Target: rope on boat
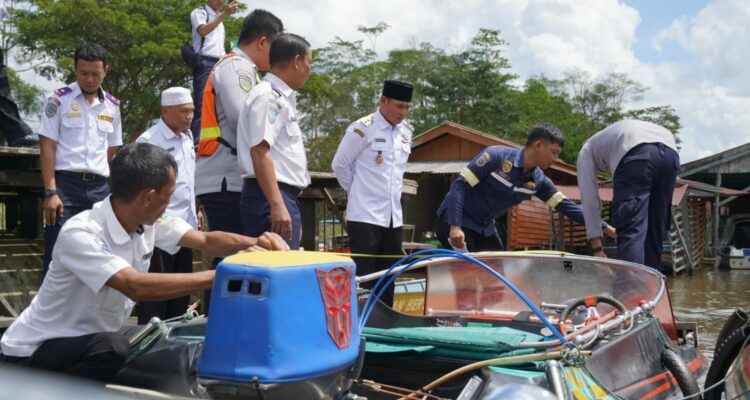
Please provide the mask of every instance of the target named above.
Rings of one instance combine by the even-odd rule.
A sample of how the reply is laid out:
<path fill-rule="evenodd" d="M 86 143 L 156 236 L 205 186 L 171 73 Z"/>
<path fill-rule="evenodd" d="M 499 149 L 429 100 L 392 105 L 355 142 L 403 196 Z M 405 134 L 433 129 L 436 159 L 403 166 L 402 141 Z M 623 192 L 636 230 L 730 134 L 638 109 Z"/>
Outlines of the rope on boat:
<path fill-rule="evenodd" d="M 484 263 L 466 254 L 451 250 L 443 249 L 430 249 L 416 252 L 402 258 L 392 265 L 378 280 L 371 290 L 374 295 L 369 296 L 363 308 L 359 323 L 360 332 L 364 327 L 366 322 L 386 288 L 394 283 L 397 277 L 416 263 L 438 257 L 454 258 L 464 260 L 476 264 L 489 272 L 500 280 L 516 294 L 540 319 L 551 332 L 567 347 L 574 348 L 575 346 L 568 341 L 553 324 L 549 322 L 542 312 L 514 285 L 502 275 Z M 401 267 L 399 271 L 389 278 L 391 272 L 398 267 Z M 405 266 L 400 265 L 407 262 L 409 263 Z M 422 259 L 413 259 L 418 256 Z"/>
<path fill-rule="evenodd" d="M 571 356 L 571 360 L 578 358 L 582 360 L 586 357 L 591 356 L 592 351 L 581 351 L 577 350 L 554 352 L 550 352 L 526 355 L 497 358 L 478 362 L 464 366 L 448 373 L 423 387 L 422 391 L 428 392 L 453 379 L 469 372 L 490 366 L 514 365 L 533 362 L 563 359 L 565 362 L 565 353 L 575 353 Z M 401 399 L 408 399 L 411 397 L 404 397 Z M 415 391 L 410 394 L 415 394 Z"/>
<path fill-rule="evenodd" d="M 448 400 L 429 393 L 419 391 L 415 391 L 410 389 L 376 382 L 371 380 L 361 379 L 356 379 L 355 383 L 365 388 L 375 392 L 387 394 L 399 397 L 401 399 L 406 399 L 421 400 L 425 399 L 440 400 Z"/>

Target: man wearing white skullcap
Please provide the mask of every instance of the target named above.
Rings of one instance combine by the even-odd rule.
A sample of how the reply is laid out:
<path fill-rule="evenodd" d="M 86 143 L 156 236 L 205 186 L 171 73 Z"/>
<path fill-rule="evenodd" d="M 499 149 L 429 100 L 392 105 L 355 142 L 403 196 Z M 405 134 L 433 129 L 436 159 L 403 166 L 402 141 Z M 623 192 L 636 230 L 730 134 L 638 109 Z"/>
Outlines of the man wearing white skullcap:
<path fill-rule="evenodd" d="M 195 154 L 190 126 L 193 119 L 194 106 L 190 91 L 181 87 L 170 87 L 161 93 L 161 117 L 158 123 L 139 136 L 136 141 L 148 143 L 158 146 L 168 151 L 176 161 L 177 167 L 176 186 L 165 214 L 183 219 L 195 229 L 201 229 L 202 225 L 196 212 L 194 180 L 195 166 Z M 172 273 L 192 272 L 192 249 L 183 248 L 173 255 L 155 247 L 149 272 Z M 139 324 L 146 324 L 154 316 L 164 319 L 171 318 L 185 313 L 189 302 L 189 295 L 177 299 L 155 302 L 143 302 L 138 305 Z"/>

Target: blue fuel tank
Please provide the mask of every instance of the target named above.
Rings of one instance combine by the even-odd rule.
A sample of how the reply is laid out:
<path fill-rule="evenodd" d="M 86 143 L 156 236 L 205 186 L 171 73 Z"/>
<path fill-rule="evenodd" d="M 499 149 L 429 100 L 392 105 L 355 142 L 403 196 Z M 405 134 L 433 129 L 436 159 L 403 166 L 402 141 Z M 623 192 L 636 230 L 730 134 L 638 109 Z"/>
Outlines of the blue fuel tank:
<path fill-rule="evenodd" d="M 304 381 L 336 374 L 352 365 L 359 355 L 360 339 L 356 293 L 355 265 L 350 258 L 319 252 L 290 251 L 241 253 L 227 258 L 218 266 L 212 293 L 205 341 L 198 367 L 199 380 L 210 382 L 252 383 L 264 385 Z"/>

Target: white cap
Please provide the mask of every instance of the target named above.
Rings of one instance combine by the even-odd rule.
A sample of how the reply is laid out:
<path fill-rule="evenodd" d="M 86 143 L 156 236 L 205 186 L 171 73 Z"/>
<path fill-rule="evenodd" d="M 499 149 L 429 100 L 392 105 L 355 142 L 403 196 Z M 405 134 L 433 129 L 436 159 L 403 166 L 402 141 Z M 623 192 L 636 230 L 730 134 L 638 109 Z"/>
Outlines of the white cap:
<path fill-rule="evenodd" d="M 163 91 L 161 95 L 161 106 L 167 106 L 180 105 L 184 104 L 193 103 L 191 95 L 190 90 L 182 87 L 172 87 Z"/>

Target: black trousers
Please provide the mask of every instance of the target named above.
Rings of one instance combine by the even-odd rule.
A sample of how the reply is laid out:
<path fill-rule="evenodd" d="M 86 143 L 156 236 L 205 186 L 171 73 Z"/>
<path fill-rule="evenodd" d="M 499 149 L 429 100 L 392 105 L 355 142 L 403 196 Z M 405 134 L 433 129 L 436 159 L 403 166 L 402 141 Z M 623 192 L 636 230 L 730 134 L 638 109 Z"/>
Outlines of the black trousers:
<path fill-rule="evenodd" d="M 75 337 L 51 339 L 46 341 L 29 357 L 16 357 L 0 355 L 0 363 L 63 373 L 83 378 L 106 382 L 110 381 L 125 365 L 130 347 L 127 337 L 115 332 L 104 332 Z"/>
<path fill-rule="evenodd" d="M 500 251 L 504 250 L 504 246 L 500 238 L 497 233 L 489 236 L 485 236 L 481 233 L 465 227 L 462 227 L 465 237 L 465 241 L 468 252 L 493 251 Z M 439 216 L 434 223 L 434 228 L 437 236 L 440 241 L 442 248 L 452 250 L 453 248 L 450 244 L 449 240 L 450 230 L 450 226 L 441 219 Z"/>
<path fill-rule="evenodd" d="M 242 221 L 240 217 L 240 192 L 227 191 L 226 177 L 222 182 L 222 188 L 221 192 L 208 193 L 198 196 L 206 215 L 209 231 L 219 231 L 243 234 L 243 230 Z M 211 292 L 210 288 L 204 292 L 204 314 L 208 316 L 210 304 Z M 215 256 L 212 260 L 212 269 L 215 269 L 222 259 Z"/>
<path fill-rule="evenodd" d="M 172 255 L 156 247 L 151 260 L 149 271 L 151 273 L 188 273 L 192 272 L 192 266 L 193 258 L 192 249 L 186 248 L 180 249 L 176 254 Z M 190 296 L 185 296 L 174 299 L 152 302 L 142 302 L 138 304 L 138 324 L 147 324 L 151 318 L 155 316 L 163 320 L 179 316 L 185 313 L 189 303 Z"/>
<path fill-rule="evenodd" d="M 347 221 L 347 230 L 350 241 L 350 248 L 352 253 L 386 255 L 398 255 L 398 258 L 352 257 L 356 264 L 357 276 L 362 276 L 387 269 L 400 258 L 402 252 L 402 227 L 392 227 L 387 228 L 372 224 L 352 221 Z M 390 285 L 381 297 L 381 301 L 390 306 L 393 302 L 394 285 Z M 372 288 L 377 280 L 373 280 L 362 285 L 365 288 Z"/>
<path fill-rule="evenodd" d="M 42 281 L 46 275 L 52 258 L 53 249 L 60 231 L 64 223 L 71 218 L 81 212 L 92 208 L 94 204 L 105 199 L 109 193 L 109 189 L 106 178 L 100 176 L 92 179 L 84 181 L 81 177 L 77 177 L 64 171 L 55 171 L 55 178 L 57 187 L 58 195 L 63 204 L 63 214 L 61 217 L 58 212 L 55 225 L 45 226 L 44 235 L 44 243 L 45 249 L 43 261 Z"/>

